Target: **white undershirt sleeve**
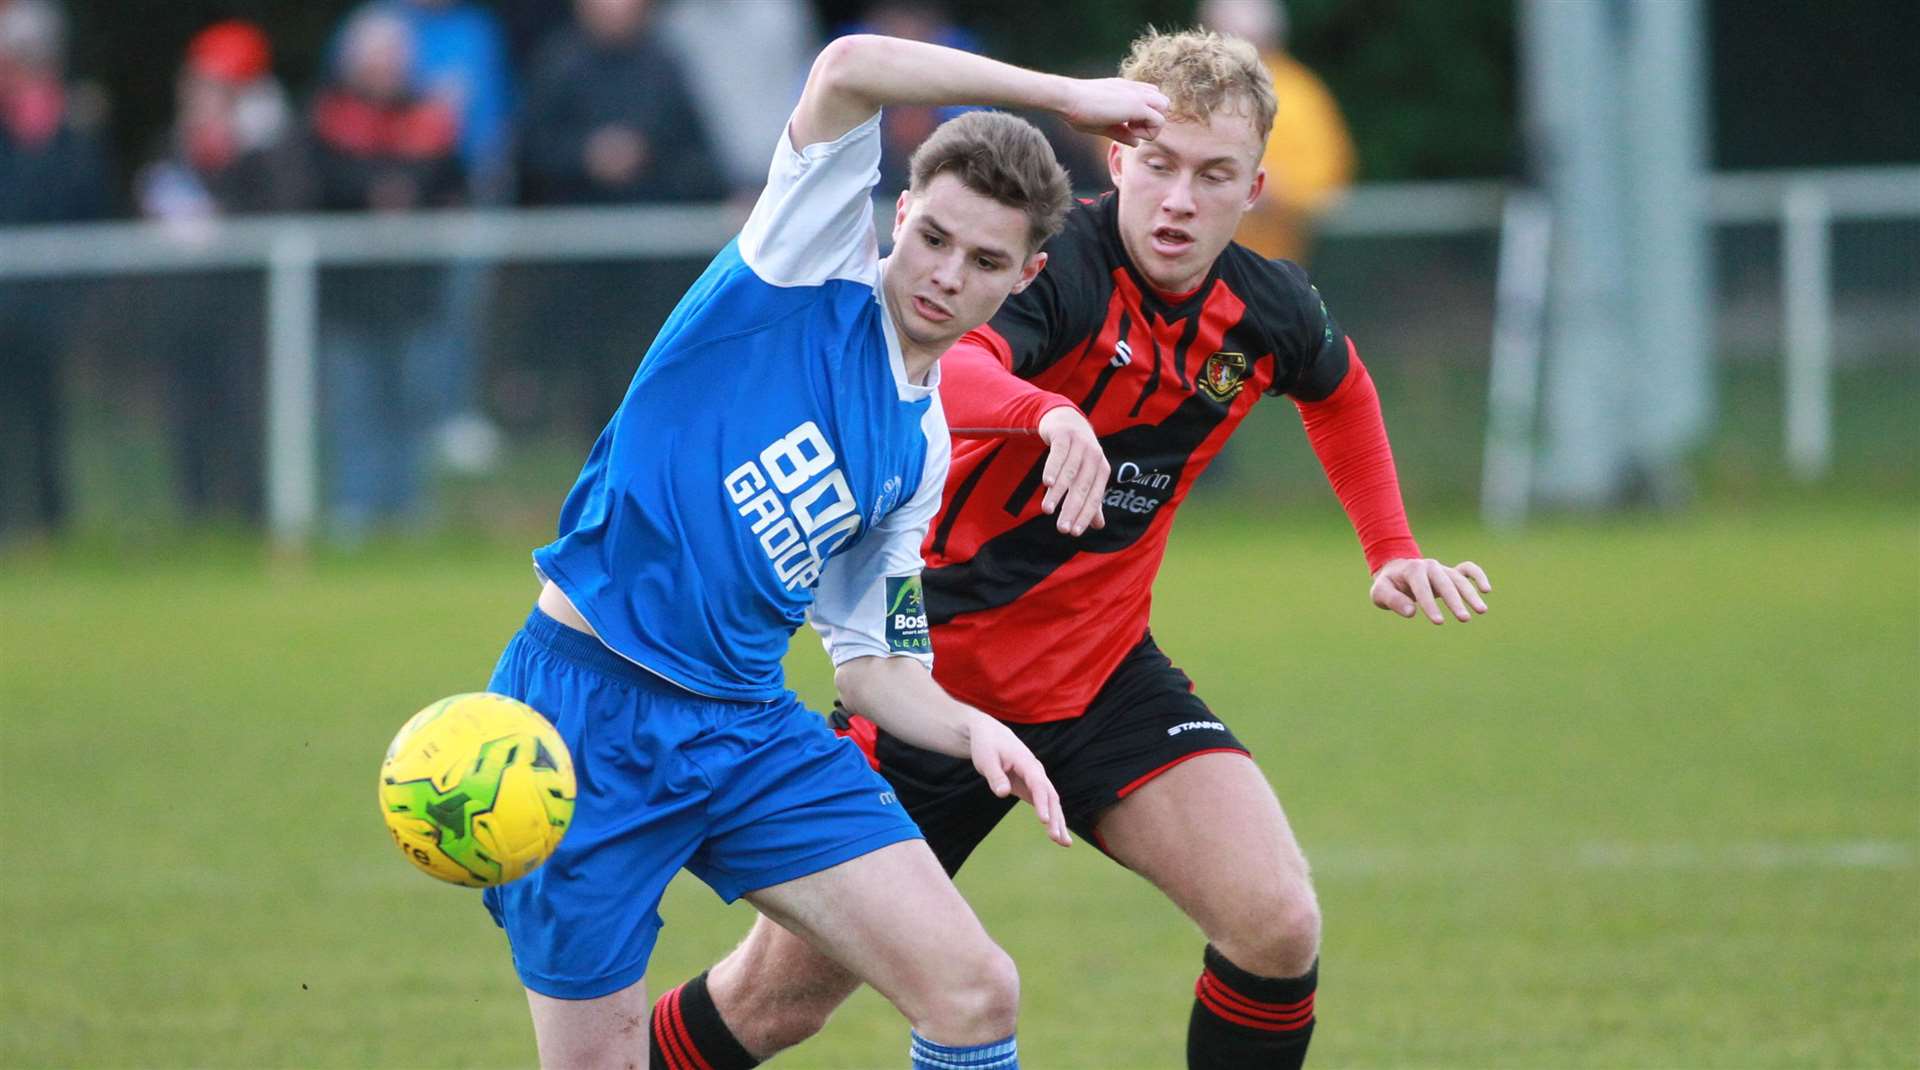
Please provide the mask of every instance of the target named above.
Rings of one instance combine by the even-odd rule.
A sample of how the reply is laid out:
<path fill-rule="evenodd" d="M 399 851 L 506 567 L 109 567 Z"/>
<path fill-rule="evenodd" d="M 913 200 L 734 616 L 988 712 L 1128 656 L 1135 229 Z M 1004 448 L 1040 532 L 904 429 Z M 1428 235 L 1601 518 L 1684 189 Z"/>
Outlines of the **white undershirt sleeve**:
<path fill-rule="evenodd" d="M 913 498 L 878 521 L 855 545 L 830 559 L 822 571 L 809 618 L 835 666 L 861 656 L 912 656 L 931 669 L 932 652 L 920 582 L 923 561 L 920 552 L 928 529 L 941 503 L 950 454 L 945 420 L 936 397 L 921 425 L 929 433 L 926 468 Z"/>
<path fill-rule="evenodd" d="M 769 169 L 767 183 L 738 239 L 741 257 L 759 278 L 778 287 L 818 285 L 832 279 L 847 279 L 877 285 L 878 248 L 872 196 L 879 179 L 881 152 L 879 113 L 833 141 L 794 149 L 789 128 L 784 126 Z"/>

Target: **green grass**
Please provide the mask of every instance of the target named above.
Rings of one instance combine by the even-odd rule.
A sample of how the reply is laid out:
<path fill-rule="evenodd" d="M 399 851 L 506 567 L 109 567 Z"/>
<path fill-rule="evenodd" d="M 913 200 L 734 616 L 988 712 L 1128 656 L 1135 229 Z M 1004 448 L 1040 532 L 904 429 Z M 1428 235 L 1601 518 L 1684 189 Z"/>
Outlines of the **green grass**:
<path fill-rule="evenodd" d="M 1442 629 L 1392 619 L 1366 606 L 1364 571 L 1332 505 L 1237 517 L 1217 498 L 1189 510 L 1157 589 L 1156 633 L 1212 704 L 1259 753 L 1315 863 L 1327 927 L 1315 1065 L 1359 1067 L 1900 1067 L 1920 1056 L 1920 509 L 1863 496 L 1800 505 L 1746 502 L 1675 518 L 1632 516 L 1496 539 L 1464 525 L 1422 524 L 1430 551 L 1481 560 L 1496 580 L 1492 617 Z M 429 882 L 395 857 L 375 811 L 375 770 L 388 737 L 417 706 L 480 684 L 534 592 L 521 544 L 405 544 L 301 564 L 270 561 L 244 543 L 115 543 L 13 551 L 0 567 L 0 1066 L 517 1066 L 532 1062 L 531 1032 L 503 942 L 470 892 Z M 1033 1067 L 1177 1067 L 1200 938 L 1149 886 L 1085 848 L 1052 849 L 1024 819 L 997 832 L 960 880 L 985 922 L 1023 966 L 1023 1051 Z M 686 879 L 671 890 L 653 982 L 675 983 L 728 949 L 751 919 Z M 894 1067 L 904 1062 L 904 1025 L 865 993 L 782 1067 Z M 816 703 L 825 697 L 821 660 L 806 639 L 792 660 L 796 685 Z"/>

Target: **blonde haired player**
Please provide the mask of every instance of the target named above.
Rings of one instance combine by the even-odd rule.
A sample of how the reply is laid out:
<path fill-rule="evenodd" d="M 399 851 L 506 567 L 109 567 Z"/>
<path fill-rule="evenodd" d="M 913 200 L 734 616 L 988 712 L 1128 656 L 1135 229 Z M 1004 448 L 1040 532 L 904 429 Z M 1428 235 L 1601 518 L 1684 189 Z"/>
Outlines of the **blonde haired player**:
<path fill-rule="evenodd" d="M 1285 394 L 1297 405 L 1309 438 L 1361 540 L 1376 606 L 1436 623 L 1485 611 L 1486 574 L 1470 562 L 1452 567 L 1422 555 L 1408 527 L 1375 390 L 1356 350 L 1297 265 L 1264 259 L 1232 241 L 1237 223 L 1262 190 L 1261 149 L 1275 110 L 1271 86 L 1251 45 L 1209 32 L 1141 36 L 1120 74 L 1158 86 L 1170 100 L 1169 121 L 1155 140 L 1109 149 L 1114 194 L 1076 208 L 1048 250 L 1048 270 L 944 356 L 943 396 L 957 440 L 944 498 L 924 548 L 926 601 L 940 681 L 953 695 L 1003 720 L 1046 764 L 1073 830 L 1153 883 L 1207 935 L 1189 1019 L 1190 1068 L 1293 1067 L 1303 1062 L 1314 1024 L 1320 915 L 1306 862 L 1273 790 L 1236 736 L 1160 649 L 1148 627 L 1151 588 L 1178 505 L 1229 435 L 1264 397 Z M 764 918 L 739 949 L 674 998 L 711 1027 L 688 1040 L 710 1070 L 738 1070 L 815 1032 L 858 981 Z M 951 873 L 1010 808 L 973 784 L 964 767 L 870 722 L 860 696 L 844 694 L 839 723 L 866 748 Z"/>

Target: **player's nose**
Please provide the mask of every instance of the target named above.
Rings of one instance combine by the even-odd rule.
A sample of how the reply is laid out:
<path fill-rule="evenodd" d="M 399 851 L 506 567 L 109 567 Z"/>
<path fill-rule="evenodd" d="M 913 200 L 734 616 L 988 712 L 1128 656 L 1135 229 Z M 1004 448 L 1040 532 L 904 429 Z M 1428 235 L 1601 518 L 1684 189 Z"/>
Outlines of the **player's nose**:
<path fill-rule="evenodd" d="M 934 285 L 948 294 L 958 293 L 964 273 L 964 263 L 962 255 L 955 254 L 943 257 L 935 264 L 931 279 Z"/>
<path fill-rule="evenodd" d="M 1164 210 L 1176 216 L 1187 216 L 1194 213 L 1195 207 L 1190 179 L 1184 178 L 1178 178 L 1170 184 L 1161 202 Z"/>

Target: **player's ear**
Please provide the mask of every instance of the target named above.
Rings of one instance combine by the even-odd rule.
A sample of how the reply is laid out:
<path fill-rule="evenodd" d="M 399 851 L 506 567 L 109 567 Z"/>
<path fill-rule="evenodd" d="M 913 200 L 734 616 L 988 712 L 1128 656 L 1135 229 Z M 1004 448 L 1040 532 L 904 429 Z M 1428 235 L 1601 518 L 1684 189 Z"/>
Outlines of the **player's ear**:
<path fill-rule="evenodd" d="M 892 242 L 897 245 L 912 202 L 912 189 L 903 189 L 899 194 L 896 205 L 896 216 L 892 230 Z"/>
<path fill-rule="evenodd" d="M 1037 277 L 1047 262 L 1049 256 L 1043 251 L 1034 254 L 1026 261 L 1022 268 L 1020 276 L 1010 292 L 1016 294 L 1025 290 Z"/>
<path fill-rule="evenodd" d="M 1119 142 L 1109 142 L 1107 157 L 1111 181 L 1116 188 L 1120 187 L 1123 156 L 1125 149 Z"/>
<path fill-rule="evenodd" d="M 1244 207 L 1250 208 L 1257 203 L 1262 194 L 1267 174 L 1265 167 L 1257 167 L 1249 193 Z"/>

